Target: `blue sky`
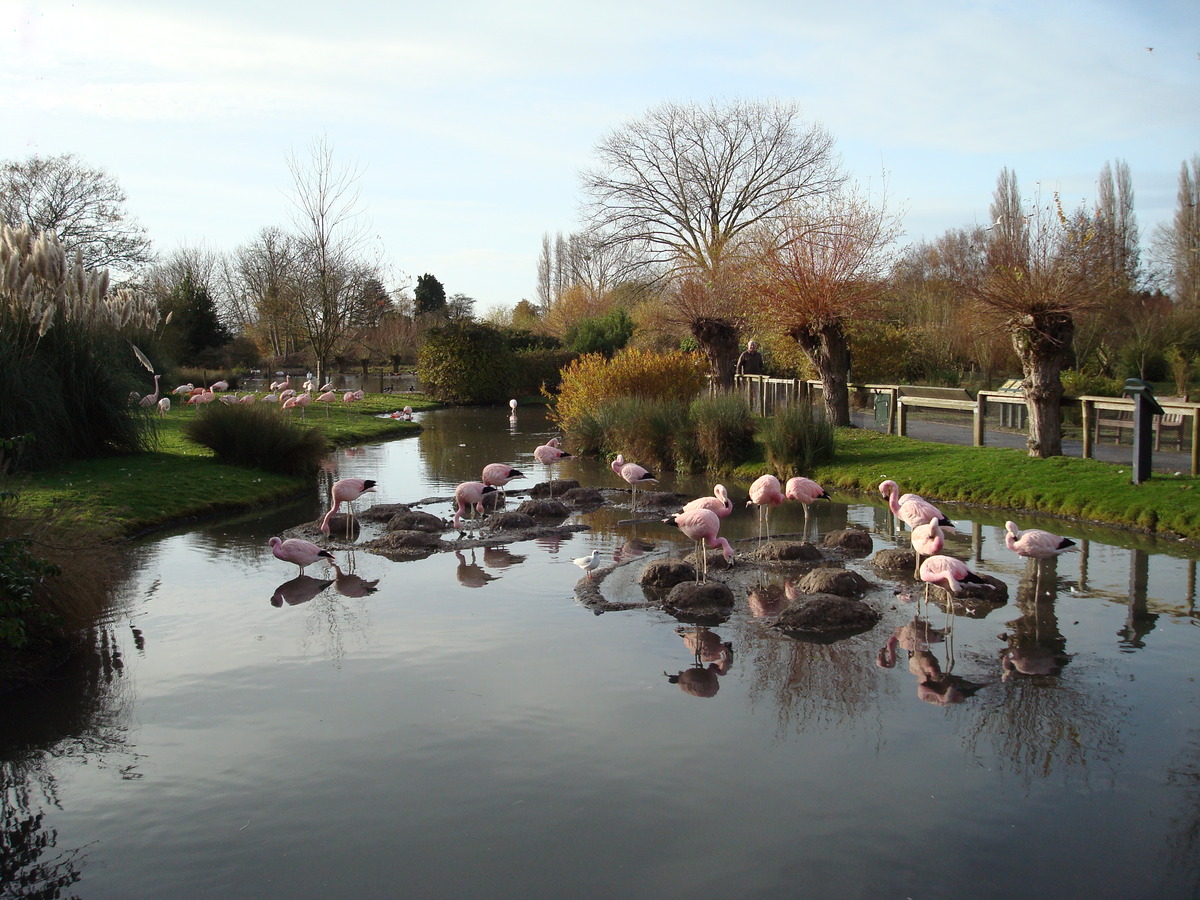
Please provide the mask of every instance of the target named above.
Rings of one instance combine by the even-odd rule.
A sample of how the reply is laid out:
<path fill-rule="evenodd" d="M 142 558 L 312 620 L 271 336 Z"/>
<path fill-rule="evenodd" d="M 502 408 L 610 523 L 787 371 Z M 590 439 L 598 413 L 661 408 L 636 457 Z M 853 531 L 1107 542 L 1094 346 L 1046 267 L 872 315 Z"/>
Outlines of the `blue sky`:
<path fill-rule="evenodd" d="M 1138 223 L 1145 233 L 1172 213 L 1180 164 L 1200 150 L 1200 11 L 1193 0 L 1129 2 L 806 2 L 565 2 L 313 3 L 191 2 L 37 2 L 0 1 L 0 160 L 72 152 L 119 178 L 130 207 L 162 253 L 184 244 L 229 252 L 267 226 L 289 227 L 293 210 L 287 158 L 324 136 L 340 162 L 361 167 L 361 206 L 370 240 L 396 277 L 434 273 L 449 291 L 476 297 L 479 311 L 533 297 L 542 233 L 578 230 L 579 176 L 600 137 L 664 101 L 788 100 L 832 133 L 850 173 L 875 184 L 885 169 L 894 201 L 905 208 L 905 241 L 933 238 L 947 229 L 985 221 L 995 178 L 1004 165 L 1015 170 L 1024 193 L 1060 191 L 1067 205 L 1092 200 L 1103 163 L 1123 159 L 1131 166 Z"/>

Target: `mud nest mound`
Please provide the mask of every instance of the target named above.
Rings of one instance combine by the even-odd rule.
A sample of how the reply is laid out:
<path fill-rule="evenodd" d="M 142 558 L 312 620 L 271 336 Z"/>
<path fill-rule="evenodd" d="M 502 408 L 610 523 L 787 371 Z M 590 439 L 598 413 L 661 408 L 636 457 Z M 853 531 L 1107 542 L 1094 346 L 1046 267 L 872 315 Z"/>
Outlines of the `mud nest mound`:
<path fill-rule="evenodd" d="M 869 555 L 873 549 L 873 539 L 868 532 L 860 528 L 848 528 L 829 532 L 822 537 L 820 547 L 840 551 L 848 555 L 859 556 Z"/>
<path fill-rule="evenodd" d="M 858 597 L 872 588 L 871 583 L 857 573 L 841 568 L 817 568 L 806 574 L 797 585 L 802 594 L 827 594 L 845 597 Z"/>
<path fill-rule="evenodd" d="M 668 594 L 663 604 L 664 611 L 681 621 L 702 624 L 714 624 L 728 620 L 734 605 L 733 592 L 723 583 L 710 581 L 701 583 L 686 582 L 675 585 Z"/>
<path fill-rule="evenodd" d="M 772 625 L 790 636 L 821 641 L 833 641 L 870 630 L 881 619 L 881 614 L 863 601 L 829 594 L 815 594 L 785 609 Z"/>

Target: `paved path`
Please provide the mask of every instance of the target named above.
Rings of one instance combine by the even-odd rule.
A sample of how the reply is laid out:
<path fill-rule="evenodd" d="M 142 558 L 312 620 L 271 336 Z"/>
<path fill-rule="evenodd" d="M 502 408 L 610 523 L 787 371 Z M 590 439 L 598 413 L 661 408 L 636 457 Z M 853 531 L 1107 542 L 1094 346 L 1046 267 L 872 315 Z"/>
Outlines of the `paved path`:
<path fill-rule="evenodd" d="M 917 420 L 910 414 L 907 427 L 908 437 L 918 440 L 971 446 L 973 442 L 971 425 L 958 425 Z M 1152 467 L 1155 472 L 1190 474 L 1191 469 L 1191 457 L 1189 452 L 1177 452 L 1173 450 L 1161 450 L 1153 454 Z M 1133 450 L 1129 444 L 1093 443 L 1093 459 L 1132 466 Z M 985 444 L 990 446 L 1026 449 L 1026 438 L 1024 434 L 989 429 L 985 434 Z M 851 418 L 856 426 L 880 432 L 886 428 L 875 424 L 873 411 L 851 410 Z M 1082 440 L 1063 440 L 1063 455 L 1082 458 Z"/>

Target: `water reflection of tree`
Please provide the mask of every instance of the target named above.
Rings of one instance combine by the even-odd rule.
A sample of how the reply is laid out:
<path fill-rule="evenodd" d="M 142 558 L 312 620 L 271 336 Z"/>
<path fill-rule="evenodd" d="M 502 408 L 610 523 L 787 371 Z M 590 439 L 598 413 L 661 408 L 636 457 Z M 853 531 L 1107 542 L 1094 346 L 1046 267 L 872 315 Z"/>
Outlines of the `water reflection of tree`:
<path fill-rule="evenodd" d="M 1010 766 L 1028 787 L 1035 779 L 1074 772 L 1086 777 L 1121 753 L 1120 722 L 1129 712 L 1097 686 L 1102 680 L 1089 677 L 1080 662 L 1068 655 L 1066 637 L 1061 633 L 1056 608 L 1059 583 L 1055 559 L 1030 561 L 1015 593 L 1014 603 L 1021 615 L 1007 623 L 1006 646 L 999 651 L 1004 678 L 990 690 L 978 694 L 978 701 L 964 712 L 962 721 L 967 748 L 978 755 L 990 743 L 999 766 Z M 1064 666 L 1071 661 L 1069 674 L 1064 675 Z"/>
<path fill-rule="evenodd" d="M 323 654 L 339 668 L 346 655 L 349 642 L 362 646 L 368 643 L 371 621 L 366 605 L 361 602 L 352 603 L 345 599 L 340 599 L 328 590 L 318 596 L 304 607 L 308 612 L 305 622 L 305 632 L 301 642 L 302 651 L 307 652 L 312 646 L 320 646 Z"/>
<path fill-rule="evenodd" d="M 77 760 L 95 766 L 116 766 L 124 778 L 137 778 L 135 757 L 126 742 L 132 702 L 114 634 L 106 628 L 89 635 L 75 655 L 49 678 L 35 687 L 5 696 L 6 726 L 0 738 L 0 898 L 58 898 L 81 878 L 87 847 L 60 849 L 57 831 L 46 823 L 47 811 L 61 807 L 55 768 L 65 760 Z"/>
<path fill-rule="evenodd" d="M 1200 896 L 1200 732 L 1193 731 L 1174 764 L 1168 767 L 1168 784 L 1183 791 L 1182 812 L 1172 819 L 1172 828 L 1168 830 L 1168 843 L 1175 866 L 1182 874 L 1182 880 L 1191 886 L 1190 896 Z"/>

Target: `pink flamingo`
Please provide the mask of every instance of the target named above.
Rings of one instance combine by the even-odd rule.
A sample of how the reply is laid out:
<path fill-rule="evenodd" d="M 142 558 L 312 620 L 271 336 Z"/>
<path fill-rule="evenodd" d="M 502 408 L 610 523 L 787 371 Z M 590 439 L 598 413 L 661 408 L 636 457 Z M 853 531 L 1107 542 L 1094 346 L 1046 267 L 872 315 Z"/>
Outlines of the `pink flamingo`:
<path fill-rule="evenodd" d="M 159 398 L 159 381 L 161 376 L 158 374 L 154 374 L 154 393 L 146 395 L 140 399 L 140 406 L 147 408 L 156 406 Z"/>
<path fill-rule="evenodd" d="M 898 493 L 898 486 L 893 482 L 884 482 L 881 486 L 881 490 L 886 484 L 888 488 L 886 496 L 890 509 L 895 516 L 909 526 L 910 530 L 915 527 L 935 520 L 944 528 L 953 527 L 953 523 L 934 505 L 916 495 L 906 495 L 906 499 L 901 503 Z"/>
<path fill-rule="evenodd" d="M 172 393 L 176 395 L 191 394 L 195 389 L 194 384 L 188 383 L 176 387 L 172 392 Z"/>
<path fill-rule="evenodd" d="M 312 394 L 305 392 L 294 397 L 295 405 L 301 409 L 301 415 L 304 419 L 306 409 L 312 402 Z"/>
<path fill-rule="evenodd" d="M 344 501 L 347 505 L 350 511 L 347 516 L 346 523 L 347 538 L 350 534 L 350 522 L 353 515 L 353 502 L 367 492 L 376 492 L 375 481 L 356 478 L 345 478 L 339 480 L 332 485 L 331 492 L 332 505 L 321 522 L 320 529 L 325 534 L 330 534 L 330 520 L 337 512 Z"/>
<path fill-rule="evenodd" d="M 552 476 L 552 466 L 562 459 L 572 456 L 558 447 L 558 438 L 551 438 L 546 444 L 537 446 L 533 452 L 535 459 L 546 466 L 551 498 L 553 498 L 554 483 Z"/>
<path fill-rule="evenodd" d="M 898 484 L 891 479 L 880 482 L 879 491 L 886 501 L 889 497 L 889 493 L 893 490 L 898 494 L 898 498 L 897 503 L 902 504 L 911 499 L 924 499 L 920 495 L 912 493 L 899 494 Z"/>
<path fill-rule="evenodd" d="M 461 520 L 462 515 L 472 509 L 479 514 L 485 513 L 484 498 L 487 494 L 496 492 L 496 487 L 475 481 L 461 483 L 456 487 L 454 499 L 457 508 L 453 520 L 455 528 L 459 530 L 461 536 L 464 532 Z"/>
<path fill-rule="evenodd" d="M 1063 553 L 1079 550 L 1074 541 L 1041 529 L 1028 529 L 1022 532 L 1014 522 L 1006 521 L 1005 545 L 1020 556 L 1036 560 L 1035 597 L 1040 599 L 1040 585 L 1041 567 L 1040 560 L 1057 556 Z"/>
<path fill-rule="evenodd" d="M 702 544 L 711 549 L 721 549 L 726 562 L 732 562 L 734 554 L 732 547 L 727 539 L 719 536 L 720 520 L 716 513 L 707 509 L 700 509 L 687 512 L 681 512 L 662 521 L 675 526 L 696 543 L 695 552 L 703 573 L 703 580 L 707 581 L 707 555 L 703 549 Z M 696 580 L 701 581 L 700 571 Z"/>
<path fill-rule="evenodd" d="M 252 393 L 248 393 L 239 397 L 237 402 L 241 404 L 248 404 L 256 402 L 256 396 Z"/>
<path fill-rule="evenodd" d="M 332 391 L 326 391 L 316 396 L 315 401 L 325 404 L 325 415 L 329 416 L 329 404 L 337 400 L 338 399 L 336 393 Z"/>
<path fill-rule="evenodd" d="M 778 506 L 783 503 L 785 497 L 778 478 L 770 474 L 765 474 L 754 481 L 750 488 L 749 493 L 750 498 L 747 502 L 746 506 L 757 505 L 759 514 L 759 540 L 761 544 L 765 524 L 767 540 L 770 541 L 769 524 L 769 517 L 770 509 Z"/>
<path fill-rule="evenodd" d="M 213 392 L 222 392 L 228 390 L 229 386 L 228 382 L 224 380 L 219 380 L 210 386 L 209 390 Z"/>
<path fill-rule="evenodd" d="M 194 393 L 187 401 L 187 405 L 193 405 L 197 407 L 204 404 L 211 403 L 215 398 L 215 394 L 210 391 L 201 390 Z"/>
<path fill-rule="evenodd" d="M 915 553 L 914 576 L 915 578 L 918 574 L 922 556 L 930 557 L 940 554 L 944 547 L 944 533 L 940 525 L 935 520 L 912 529 L 910 536 L 911 544 Z"/>
<path fill-rule="evenodd" d="M 610 466 L 614 472 L 632 486 L 632 495 L 631 508 L 636 510 L 636 490 L 638 484 L 658 483 L 657 479 L 652 472 L 637 464 L 625 462 L 623 454 L 618 454 Z"/>
<path fill-rule="evenodd" d="M 1041 559 L 1056 556 L 1062 553 L 1079 550 L 1074 541 L 1041 529 L 1029 529 L 1022 531 L 1013 521 L 1006 521 L 1005 545 L 1022 557 Z"/>
<path fill-rule="evenodd" d="M 309 541 L 296 538 L 282 540 L 278 537 L 272 537 L 269 542 L 275 558 L 298 565 L 302 576 L 305 567 L 314 563 L 323 558 L 332 562 L 333 557 L 330 552 Z"/>
<path fill-rule="evenodd" d="M 804 513 L 804 536 L 807 540 L 807 534 L 809 515 L 809 506 L 819 499 L 831 500 L 828 494 L 817 482 L 807 478 L 797 476 L 787 480 L 784 492 L 786 499 L 797 501 L 803 505 Z"/>
<path fill-rule="evenodd" d="M 970 570 L 964 562 L 955 558 L 943 555 L 932 555 L 919 566 L 919 579 L 926 584 L 925 593 L 926 605 L 928 601 L 928 585 L 938 585 L 950 593 L 950 600 L 947 606 L 947 615 L 952 617 L 954 597 L 961 591 L 964 584 L 988 584 L 985 580 Z"/>
<path fill-rule="evenodd" d="M 343 393 L 342 399 L 343 403 L 348 405 L 358 399 L 353 391 L 347 391 Z"/>
<path fill-rule="evenodd" d="M 162 397 L 157 404 L 157 408 L 159 416 L 166 416 L 170 409 L 171 405 L 171 401 L 169 397 Z"/>
<path fill-rule="evenodd" d="M 689 512 L 699 509 L 708 509 L 716 514 L 720 518 L 724 518 L 732 512 L 733 504 L 725 486 L 717 483 L 714 487 L 714 495 L 697 498 L 683 506 L 682 512 Z"/>
<path fill-rule="evenodd" d="M 502 495 L 506 497 L 505 486 L 512 480 L 525 477 L 522 472 L 506 464 L 495 463 L 485 466 L 482 471 L 481 480 L 485 484 L 500 488 Z"/>

